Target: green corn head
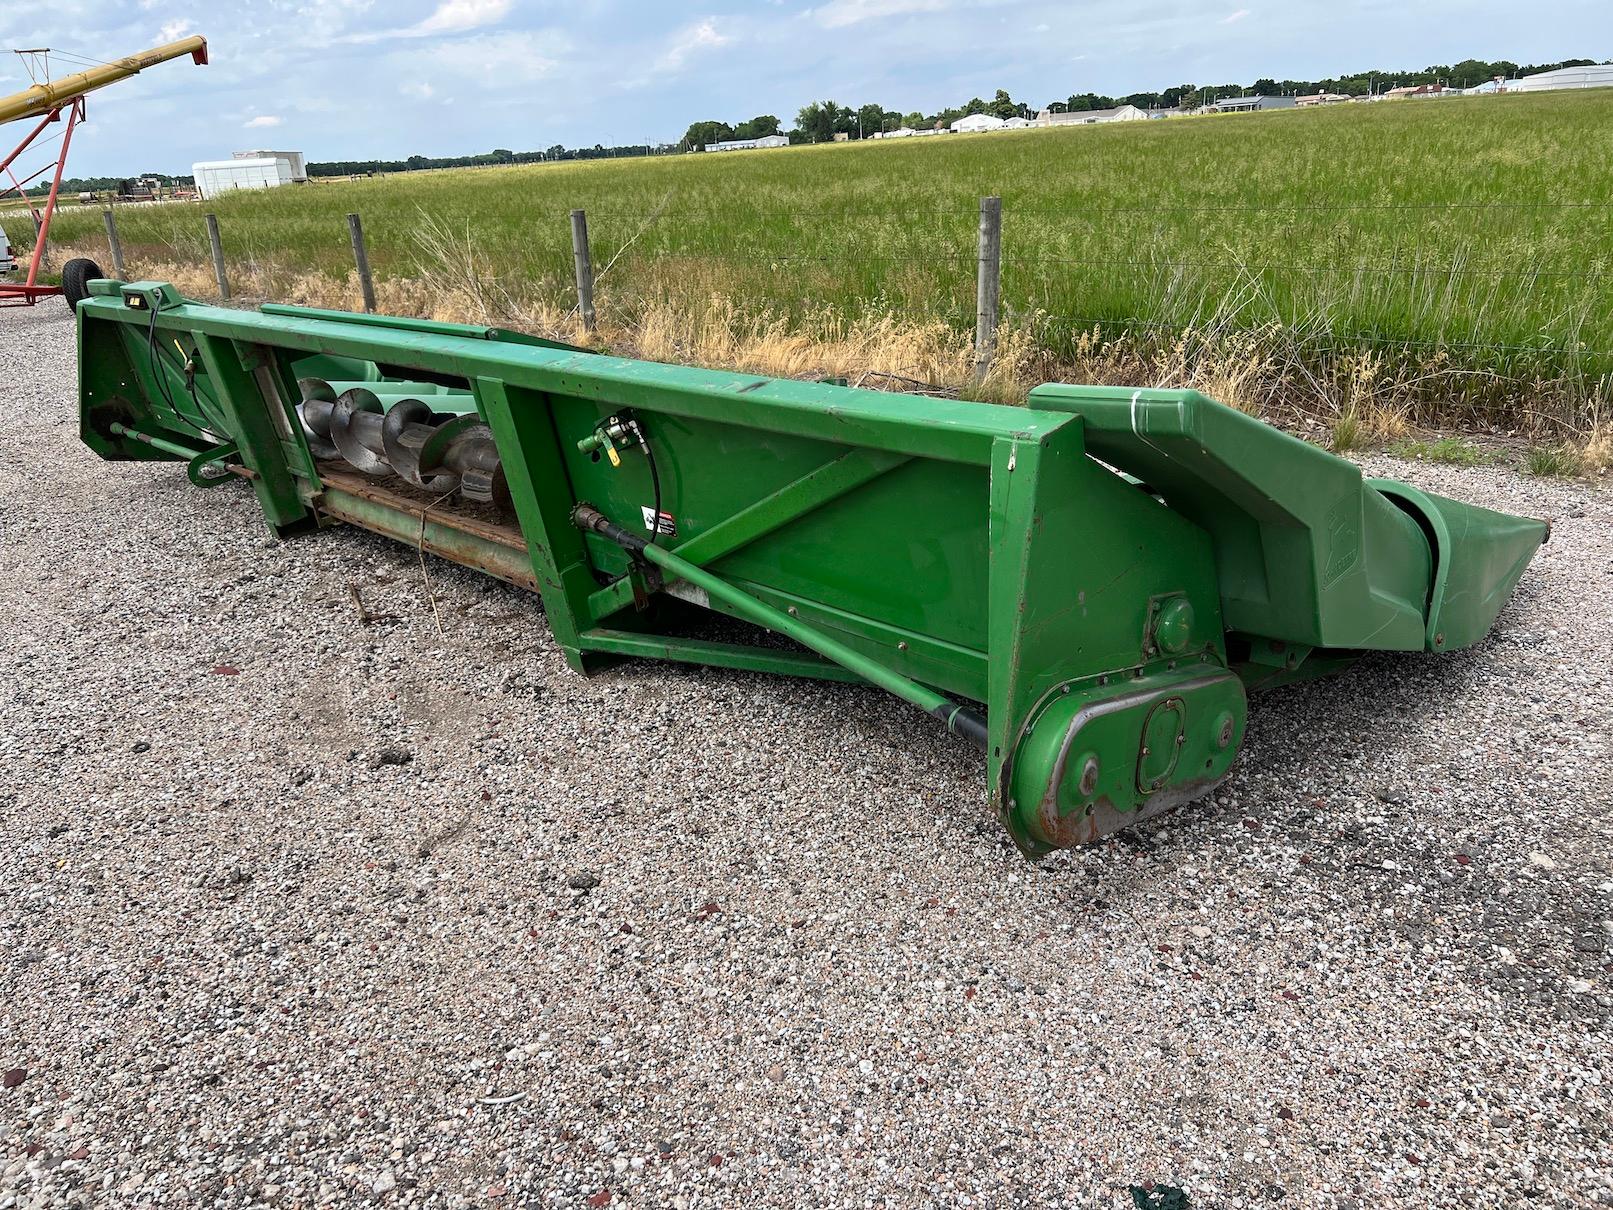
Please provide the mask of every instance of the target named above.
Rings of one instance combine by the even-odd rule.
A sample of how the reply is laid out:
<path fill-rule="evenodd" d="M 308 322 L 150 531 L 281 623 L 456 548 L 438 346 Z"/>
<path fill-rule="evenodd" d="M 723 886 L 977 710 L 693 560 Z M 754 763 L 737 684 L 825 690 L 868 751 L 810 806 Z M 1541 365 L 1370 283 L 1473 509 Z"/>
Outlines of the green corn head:
<path fill-rule="evenodd" d="M 1360 475 L 1357 467 L 1193 392 L 1046 385 L 1023 408 L 942 400 L 624 360 L 488 328 L 274 306 L 252 313 L 186 302 L 165 284 L 96 282 L 79 310 L 82 439 L 103 458 L 183 460 L 197 485 L 248 480 L 274 532 L 286 536 L 341 521 L 365 526 L 537 592 L 565 658 L 579 672 L 627 656 L 871 683 L 924 710 L 985 750 L 990 803 L 1027 854 L 1089 841 L 1205 793 L 1227 775 L 1245 732 L 1246 690 L 1335 671 L 1364 651 L 1440 652 L 1469 645 L 1486 633 L 1548 527 Z M 755 626 L 752 642 L 689 636 L 703 610 Z"/>

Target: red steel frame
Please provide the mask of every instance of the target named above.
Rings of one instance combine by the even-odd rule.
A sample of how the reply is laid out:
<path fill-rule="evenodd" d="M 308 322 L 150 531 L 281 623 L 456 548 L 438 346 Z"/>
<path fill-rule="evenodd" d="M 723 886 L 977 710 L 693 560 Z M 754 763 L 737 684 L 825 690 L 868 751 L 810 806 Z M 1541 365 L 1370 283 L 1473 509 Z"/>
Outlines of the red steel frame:
<path fill-rule="evenodd" d="M 81 96 L 45 115 L 8 156 L 0 164 L 0 169 L 12 182 L 0 192 L 0 198 L 14 191 L 26 201 L 25 185 L 49 170 L 50 164 L 20 181 L 11 170 L 12 163 L 30 147 L 50 124 L 61 120 L 63 108 L 67 110 L 67 123 L 54 165 L 54 176 L 43 212 L 32 209 L 38 228 L 26 280 L 22 282 L 0 282 L 0 305 L 33 305 L 38 298 L 62 294 L 61 286 L 39 285 L 37 279 L 57 201 L 74 130 L 85 117 L 85 102 Z"/>

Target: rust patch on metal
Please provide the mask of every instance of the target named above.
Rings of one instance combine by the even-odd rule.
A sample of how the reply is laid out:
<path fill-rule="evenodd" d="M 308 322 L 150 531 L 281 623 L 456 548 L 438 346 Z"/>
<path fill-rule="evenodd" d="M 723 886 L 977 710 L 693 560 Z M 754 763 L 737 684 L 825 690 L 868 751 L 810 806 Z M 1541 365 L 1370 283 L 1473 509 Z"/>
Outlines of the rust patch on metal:
<path fill-rule="evenodd" d="M 382 485 L 362 474 L 321 463 L 319 470 L 324 488 L 315 501 L 320 512 L 425 551 L 535 593 L 539 591 L 526 542 L 517 526 L 482 515 L 462 505 L 447 510 L 432 498 L 403 486 Z"/>
<path fill-rule="evenodd" d="M 1061 816 L 1054 793 L 1050 793 L 1039 806 L 1038 819 L 1043 839 L 1057 847 L 1071 847 L 1088 844 L 1205 796 L 1227 778 L 1222 777 L 1203 778 L 1156 792 L 1138 809 L 1126 812 L 1116 810 L 1107 795 Z"/>

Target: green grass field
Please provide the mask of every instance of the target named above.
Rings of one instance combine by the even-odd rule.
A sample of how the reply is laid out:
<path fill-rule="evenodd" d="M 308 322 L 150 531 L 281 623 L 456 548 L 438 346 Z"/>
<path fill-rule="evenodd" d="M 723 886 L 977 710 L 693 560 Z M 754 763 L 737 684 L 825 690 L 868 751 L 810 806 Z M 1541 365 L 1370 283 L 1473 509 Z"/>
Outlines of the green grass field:
<path fill-rule="evenodd" d="M 428 277 L 442 270 L 445 236 L 513 298 L 570 304 L 569 209 L 588 210 L 597 267 L 628 245 L 600 284 L 601 307 L 625 320 L 655 304 L 705 305 L 713 296 L 808 327 L 827 315 L 938 317 L 964 331 L 971 325 L 978 198 L 999 193 L 1004 207 L 1004 302 L 1013 323 L 1053 358 L 1077 358 L 1085 331 L 1153 345 L 1254 333 L 1259 355 L 1285 361 L 1284 373 L 1327 378 L 1332 397 L 1375 375 L 1392 377 L 1406 398 L 1507 423 L 1544 413 L 1581 430 L 1605 415 L 1613 344 L 1613 90 L 1429 102 L 1390 102 L 1293 112 L 705 155 L 417 174 L 226 196 L 215 202 L 229 259 L 267 281 L 302 272 L 344 279 L 351 267 L 344 214 L 362 213 L 378 277 Z M 207 262 L 201 211 L 192 206 L 129 207 L 118 214 L 130 265 Z M 87 250 L 105 246 L 98 212 L 67 210 L 58 221 L 58 242 Z"/>

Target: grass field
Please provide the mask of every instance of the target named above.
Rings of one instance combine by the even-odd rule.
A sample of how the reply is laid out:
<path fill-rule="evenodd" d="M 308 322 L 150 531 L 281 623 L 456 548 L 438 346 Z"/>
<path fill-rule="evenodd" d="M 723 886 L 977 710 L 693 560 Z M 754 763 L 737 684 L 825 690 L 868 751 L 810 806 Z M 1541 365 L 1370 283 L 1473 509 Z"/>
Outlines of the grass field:
<path fill-rule="evenodd" d="M 999 193 L 1004 207 L 1004 300 L 1010 319 L 1001 393 L 1044 375 L 1189 382 L 1351 421 L 1381 436 L 1408 422 L 1545 426 L 1583 440 L 1608 419 L 1613 340 L 1613 90 L 1430 102 L 1390 102 L 1320 110 L 694 156 L 430 173 L 228 196 L 214 203 L 235 275 L 258 293 L 326 302 L 355 300 L 344 214 L 361 212 L 385 303 L 402 309 L 484 314 L 539 326 L 563 324 L 572 296 L 568 210 L 588 210 L 597 268 L 611 262 L 598 293 L 607 331 L 698 360 L 744 360 L 747 347 L 788 345 L 804 367 L 813 344 L 864 350 L 882 368 L 916 378 L 966 373 L 978 198 Z M 131 272 L 190 270 L 186 285 L 205 289 L 206 238 L 195 206 L 125 208 L 118 216 Z M 58 221 L 58 245 L 105 256 L 98 212 L 68 211 Z M 879 341 L 906 342 L 906 351 L 872 351 Z"/>

